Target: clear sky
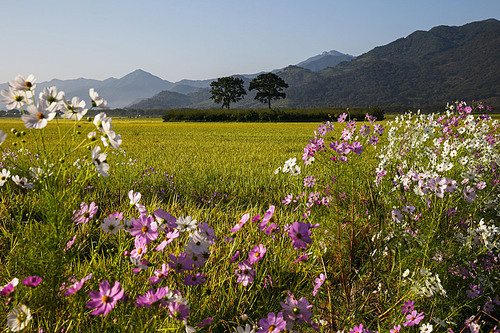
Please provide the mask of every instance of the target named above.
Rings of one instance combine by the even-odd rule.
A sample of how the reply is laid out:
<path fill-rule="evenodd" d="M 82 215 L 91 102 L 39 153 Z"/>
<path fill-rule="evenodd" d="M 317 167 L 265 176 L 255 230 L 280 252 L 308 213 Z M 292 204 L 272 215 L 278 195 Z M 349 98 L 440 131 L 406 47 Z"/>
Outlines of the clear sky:
<path fill-rule="evenodd" d="M 490 18 L 500 19 L 500 0 L 80 0 L 16 0 L 1 2 L 0 25 L 2 48 L 0 55 L 0 84 L 11 80 L 18 74 L 34 74 L 38 82 L 54 79 L 70 79 L 82 77 L 102 80 L 111 77 L 119 78 L 138 68 L 173 82 L 183 79 L 207 79 L 236 74 L 255 73 L 285 67 L 299 62 L 324 51 L 335 50 L 356 56 L 409 34 L 416 30 L 428 30 L 437 25 L 460 25 Z"/>

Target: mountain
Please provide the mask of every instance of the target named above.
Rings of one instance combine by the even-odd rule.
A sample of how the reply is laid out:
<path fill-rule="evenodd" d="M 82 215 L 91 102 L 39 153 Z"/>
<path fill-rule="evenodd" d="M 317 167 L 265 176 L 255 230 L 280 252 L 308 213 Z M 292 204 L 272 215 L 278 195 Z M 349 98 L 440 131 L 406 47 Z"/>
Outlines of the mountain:
<path fill-rule="evenodd" d="M 493 105 L 500 105 L 500 39 L 500 23 L 496 18 L 459 26 L 437 26 L 428 31 L 416 31 L 404 38 L 398 39 L 386 45 L 377 47 L 349 61 L 340 62 L 335 66 L 316 71 L 314 66 L 332 57 L 343 57 L 341 53 L 336 51 L 328 52 L 310 58 L 294 66 L 289 66 L 276 73 L 289 84 L 285 99 L 273 102 L 273 107 L 370 107 L 375 105 L 390 106 L 417 107 L 427 105 L 442 105 L 455 100 L 478 101 Z M 186 94 L 190 99 L 196 96 L 197 100 L 183 107 L 194 108 L 217 107 L 210 98 L 208 87 L 196 92 Z M 234 108 L 266 107 L 253 99 L 253 95 L 249 93 L 243 100 L 230 106 Z M 241 77 L 248 82 L 252 76 L 245 75 Z M 135 107 L 142 107 L 140 102 Z M 303 68 L 311 65 L 311 69 Z"/>
<path fill-rule="evenodd" d="M 329 67 L 335 67 L 340 63 L 346 61 L 350 61 L 356 58 L 348 54 L 344 54 L 334 50 L 332 50 L 327 52 L 326 51 L 319 55 L 314 56 L 303 61 L 297 64 L 296 66 L 313 71 L 319 71 Z"/>
<path fill-rule="evenodd" d="M 405 38 L 401 38 L 384 46 L 377 47 L 349 62 L 340 63 L 337 67 L 320 70 L 317 80 L 310 82 L 299 81 L 289 82 L 290 87 L 287 91 L 288 105 L 296 107 L 331 106 L 337 107 L 383 105 L 400 105 L 413 106 L 437 104 L 442 105 L 449 101 L 462 100 L 480 100 L 493 105 L 500 105 L 500 56 L 500 21 L 493 19 L 471 23 L 459 27 L 439 26 L 427 31 L 416 31 Z"/>
<path fill-rule="evenodd" d="M 359 56 L 355 57 L 332 50 L 307 59 L 296 65 L 273 71 L 288 83 L 287 98 L 273 102 L 273 107 L 369 107 L 375 105 L 389 106 L 394 105 L 413 107 L 428 105 L 442 105 L 455 100 L 479 100 L 492 105 L 500 105 L 500 23 L 496 18 L 458 26 L 438 26 L 426 31 L 416 31 L 404 38 L 398 39 L 386 45 L 377 47 Z M 53 80 L 36 84 L 38 93 L 45 87 L 56 85 L 59 90 L 65 91 L 67 97 L 78 96 L 89 102 L 88 93 L 89 88 L 95 88 L 108 102 L 110 108 L 132 107 L 137 108 L 208 108 L 219 107 L 210 99 L 209 84 L 216 79 L 198 80 L 183 80 L 173 83 L 139 69 L 119 79 L 111 78 L 102 81 L 82 78 L 71 80 Z M 253 99 L 255 91 L 248 93 L 244 99 L 230 106 L 236 108 L 266 107 Z M 247 90 L 250 81 L 261 73 L 234 75 L 243 79 Z M 0 85 L 0 89 L 9 89 L 6 83 Z"/>

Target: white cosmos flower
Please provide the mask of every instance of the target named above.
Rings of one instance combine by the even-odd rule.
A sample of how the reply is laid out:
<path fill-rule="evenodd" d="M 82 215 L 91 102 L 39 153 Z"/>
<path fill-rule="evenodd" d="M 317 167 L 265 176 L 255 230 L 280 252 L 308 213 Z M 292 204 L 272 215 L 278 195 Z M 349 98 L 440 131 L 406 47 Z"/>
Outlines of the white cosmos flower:
<path fill-rule="evenodd" d="M 112 217 L 104 218 L 103 222 L 101 223 L 101 227 L 105 233 L 106 232 L 113 234 L 116 234 L 123 226 L 118 218 L 117 218 L 113 216 Z"/>
<path fill-rule="evenodd" d="M 31 91 L 35 89 L 36 85 L 32 83 L 37 80 L 35 79 L 33 74 L 31 74 L 25 79 L 22 75 L 18 75 L 14 80 L 9 82 L 9 87 L 14 91 Z"/>
<path fill-rule="evenodd" d="M 27 188 L 29 189 L 33 188 L 33 185 L 29 183 L 26 177 L 19 177 L 19 175 L 13 175 L 11 179 L 13 180 L 15 184 L 23 188 Z"/>
<path fill-rule="evenodd" d="M 2 169 L 2 172 L 0 174 L 0 186 L 3 186 L 10 176 L 10 171 L 5 169 Z"/>
<path fill-rule="evenodd" d="M 88 109 L 85 108 L 86 104 L 84 100 L 81 100 L 77 97 L 73 97 L 71 101 L 69 101 L 64 98 L 64 103 L 66 107 L 66 110 L 64 114 L 63 113 L 63 118 L 70 119 L 75 119 L 79 120 L 87 113 Z"/>
<path fill-rule="evenodd" d="M 189 216 L 185 217 L 187 218 L 181 217 L 179 217 L 176 222 L 177 226 L 177 229 L 181 232 L 183 232 L 196 229 L 197 225 L 197 220 L 191 220 L 193 219 Z"/>
<path fill-rule="evenodd" d="M 109 121 L 103 121 L 102 124 L 102 128 L 103 134 L 101 138 L 103 145 L 107 147 L 109 143 L 113 148 L 118 149 L 122 142 L 121 135 L 117 134 L 112 130 L 110 129 L 113 127 L 111 123 L 111 119 L 109 118 L 108 117 Z"/>
<path fill-rule="evenodd" d="M 242 326 L 238 326 L 237 328 L 237 332 L 235 333 L 254 333 L 254 329 L 247 323 L 244 329 Z"/>
<path fill-rule="evenodd" d="M 46 87 L 42 90 L 44 91 L 39 94 L 39 99 L 41 100 L 45 100 L 49 106 L 50 110 L 54 111 L 63 110 L 64 108 L 64 101 L 65 95 L 63 91 L 58 92 L 57 87 L 53 86 L 49 88 L 47 87 Z"/>
<path fill-rule="evenodd" d="M 94 89 L 95 88 L 90 88 L 89 90 L 89 94 L 92 101 L 92 107 L 106 108 L 107 103 L 106 99 L 105 101 L 102 97 L 101 98 L 98 94 Z"/>
<path fill-rule="evenodd" d="M 7 325 L 11 331 L 16 332 L 23 330 L 27 326 L 29 322 L 32 318 L 31 314 L 30 309 L 23 304 L 20 304 L 12 309 L 7 316 Z"/>
<path fill-rule="evenodd" d="M 7 139 L 7 134 L 2 130 L 0 130 L 0 146 L 4 141 L 5 143 L 6 137 Z"/>
<path fill-rule="evenodd" d="M 0 94 L 6 98 L 0 100 L 2 102 L 6 103 L 6 109 L 8 110 L 12 110 L 17 108 L 21 108 L 23 106 L 27 104 L 26 98 L 24 92 L 19 91 L 7 90 L 1 90 Z"/>
<path fill-rule="evenodd" d="M 93 122 L 97 129 L 102 132 L 103 130 L 103 123 L 105 122 L 109 122 L 108 128 L 111 129 L 113 128 L 113 125 L 111 125 L 111 118 L 107 117 L 105 113 L 103 112 L 101 112 L 94 117 L 94 121 Z"/>
<path fill-rule="evenodd" d="M 27 113 L 23 114 L 21 118 L 25 123 L 25 127 L 31 129 L 41 129 L 47 126 L 48 122 L 54 118 L 56 114 L 54 111 L 50 111 L 45 108 L 45 102 L 40 101 L 38 107 L 32 104 L 27 107 Z"/>
<path fill-rule="evenodd" d="M 104 153 L 100 153 L 101 149 L 101 147 L 100 146 L 96 146 L 91 152 L 92 161 L 93 161 L 95 166 L 98 173 L 104 177 L 108 177 L 109 175 L 109 165 L 106 160 L 108 154 Z"/>

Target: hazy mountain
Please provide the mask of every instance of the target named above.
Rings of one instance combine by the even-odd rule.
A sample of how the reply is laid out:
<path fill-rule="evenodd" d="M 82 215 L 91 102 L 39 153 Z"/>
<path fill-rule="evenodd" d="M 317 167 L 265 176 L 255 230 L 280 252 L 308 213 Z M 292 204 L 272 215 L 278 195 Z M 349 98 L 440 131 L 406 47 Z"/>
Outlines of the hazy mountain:
<path fill-rule="evenodd" d="M 350 61 L 356 58 L 348 54 L 344 54 L 334 50 L 326 51 L 319 55 L 314 56 L 305 60 L 295 65 L 313 71 L 319 71 L 324 69 L 328 67 L 335 67 L 340 63 L 346 61 Z"/>
<path fill-rule="evenodd" d="M 336 51 L 325 52 L 283 69 L 274 71 L 289 84 L 286 99 L 273 102 L 274 107 L 361 107 L 377 105 L 398 105 L 413 106 L 445 103 L 459 99 L 470 100 L 481 100 L 492 105 L 500 105 L 500 24 L 496 18 L 459 26 L 439 26 L 427 31 L 416 31 L 408 36 L 376 48 L 356 58 Z M 45 87 L 54 85 L 65 92 L 67 97 L 77 96 L 90 102 L 88 95 L 89 88 L 94 88 L 106 99 L 111 108 L 130 106 L 136 108 L 209 108 L 219 106 L 210 99 L 209 84 L 216 79 L 198 80 L 182 80 L 175 83 L 165 80 L 139 69 L 119 79 L 111 78 L 102 81 L 82 78 L 70 80 L 53 80 L 37 84 L 37 93 Z M 266 107 L 254 99 L 255 90 L 242 100 L 230 106 L 236 108 Z M 249 82 L 261 72 L 255 74 L 233 75 L 244 79 L 247 91 Z M 0 85 L 0 89 L 9 89 L 6 83 Z"/>
<path fill-rule="evenodd" d="M 318 80 L 306 83 L 302 81 L 289 82 L 290 87 L 287 91 L 289 105 L 305 107 L 316 106 L 329 106 L 344 107 L 348 106 L 397 105 L 416 106 L 434 104 L 445 104 L 449 101 L 462 100 L 481 100 L 487 103 L 496 105 L 500 104 L 500 46 L 500 21 L 493 19 L 467 24 L 459 27 L 439 26 L 427 31 L 416 31 L 405 38 L 401 38 L 384 46 L 375 48 L 351 61 L 342 63 L 333 68 L 328 68 L 319 72 Z"/>
<path fill-rule="evenodd" d="M 415 106 L 437 104 L 442 105 L 455 100 L 480 100 L 493 105 L 500 104 L 500 42 L 500 21 L 491 19 L 458 27 L 439 26 L 427 31 L 417 31 L 384 46 L 377 47 L 358 57 L 318 71 L 311 70 L 296 66 L 290 66 L 277 73 L 290 85 L 286 92 L 288 98 L 272 103 L 276 107 L 369 107 L 375 105 L 394 105 Z M 199 108 L 208 107 L 217 107 L 210 98 L 209 92 L 206 88 L 199 92 L 187 94 L 189 98 L 197 97 L 198 99 L 185 107 Z M 265 107 L 249 94 L 242 100 L 230 107 Z M 323 59 L 342 56 L 337 53 L 319 55 L 305 60 L 302 65 L 318 63 Z M 242 75 L 246 83 L 250 79 L 249 75 Z"/>

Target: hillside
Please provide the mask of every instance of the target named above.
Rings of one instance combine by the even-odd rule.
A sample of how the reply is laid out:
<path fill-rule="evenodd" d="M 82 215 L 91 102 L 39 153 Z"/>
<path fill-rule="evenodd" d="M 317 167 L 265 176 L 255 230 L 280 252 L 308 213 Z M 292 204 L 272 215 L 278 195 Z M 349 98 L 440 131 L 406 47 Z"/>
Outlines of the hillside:
<path fill-rule="evenodd" d="M 350 61 L 340 63 L 334 67 L 329 67 L 319 71 L 313 71 L 297 66 L 290 66 L 277 73 L 281 77 L 288 83 L 287 98 L 273 103 L 274 107 L 370 107 L 374 105 L 402 105 L 412 107 L 426 105 L 445 104 L 449 101 L 462 100 L 480 100 L 489 104 L 500 105 L 500 21 L 491 19 L 457 27 L 439 26 L 427 31 L 417 31 L 406 37 L 376 48 Z M 204 108 L 217 107 L 210 98 L 210 91 L 206 88 L 186 95 L 192 100 L 191 104 L 183 104 L 182 107 Z M 265 107 L 249 94 L 241 101 L 230 106 L 236 108 Z M 308 63 L 320 62 L 326 55 L 322 57 L 312 58 Z M 145 107 L 147 100 L 133 106 L 137 108 Z M 164 104 L 164 108 L 172 108 L 174 103 L 169 102 Z M 248 78 L 242 77 L 245 81 L 248 89 Z"/>

